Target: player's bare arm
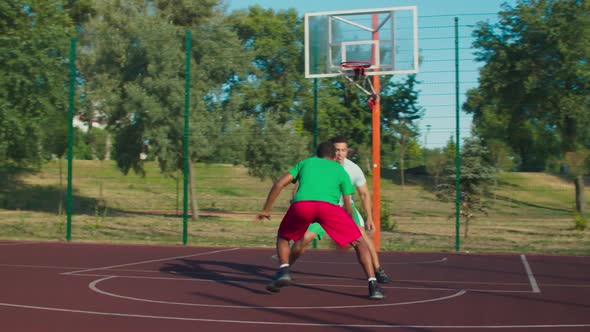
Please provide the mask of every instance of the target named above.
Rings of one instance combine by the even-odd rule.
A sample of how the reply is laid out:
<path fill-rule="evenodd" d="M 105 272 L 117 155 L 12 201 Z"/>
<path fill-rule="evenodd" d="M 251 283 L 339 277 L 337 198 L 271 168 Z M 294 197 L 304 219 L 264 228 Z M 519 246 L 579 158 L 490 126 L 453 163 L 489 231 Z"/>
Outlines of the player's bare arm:
<path fill-rule="evenodd" d="M 263 208 L 263 211 L 257 214 L 257 219 L 259 220 L 266 219 L 270 219 L 270 210 L 274 202 L 281 192 L 283 188 L 290 184 L 294 179 L 290 173 L 286 173 L 274 183 L 270 190 Z"/>
<path fill-rule="evenodd" d="M 372 215 L 372 205 L 370 193 L 366 183 L 357 187 L 357 191 L 360 197 L 363 209 L 365 211 L 367 218 L 366 223 L 366 227 L 369 232 L 373 231 L 375 227 Z"/>

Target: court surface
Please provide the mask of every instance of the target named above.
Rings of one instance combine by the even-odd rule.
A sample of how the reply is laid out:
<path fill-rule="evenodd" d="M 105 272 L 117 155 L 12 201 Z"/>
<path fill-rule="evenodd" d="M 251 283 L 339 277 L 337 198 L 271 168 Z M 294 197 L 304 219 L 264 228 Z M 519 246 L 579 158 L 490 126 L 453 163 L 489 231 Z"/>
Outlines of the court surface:
<path fill-rule="evenodd" d="M 368 301 L 366 281 L 352 251 L 309 250 L 293 268 L 296 285 L 284 288 L 279 294 L 267 292 L 264 287 L 278 267 L 274 249 L 264 248 L 120 245 L 2 241 L 0 247 L 0 320 L 3 331 L 58 331 L 62 332 L 105 331 L 380 331 L 388 330 L 399 331 L 590 331 L 590 256 L 382 252 L 382 265 L 395 281 L 383 286 L 387 297 L 382 301 Z"/>

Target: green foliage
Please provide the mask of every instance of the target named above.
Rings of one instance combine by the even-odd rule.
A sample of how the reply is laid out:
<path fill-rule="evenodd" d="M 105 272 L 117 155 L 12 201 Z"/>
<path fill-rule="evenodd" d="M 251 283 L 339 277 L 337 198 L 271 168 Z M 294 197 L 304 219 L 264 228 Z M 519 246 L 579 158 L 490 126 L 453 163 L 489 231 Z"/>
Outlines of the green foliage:
<path fill-rule="evenodd" d="M 473 137 L 465 140 L 461 150 L 461 189 L 468 194 L 482 194 L 486 193 L 488 186 L 494 178 L 496 171 L 494 167 L 487 164 L 485 158 L 488 154 L 488 150 L 482 145 L 480 140 L 476 137 Z"/>
<path fill-rule="evenodd" d="M 0 34 L 2 38 L 2 44 L 0 48 L 0 67 L 4 69 L 0 79 L 0 160 L 9 160 L 26 164 L 39 164 L 51 153 L 58 154 L 63 150 L 59 145 L 46 142 L 49 138 L 64 134 L 62 125 L 52 120 L 56 118 L 63 119 L 67 106 L 67 75 L 70 33 L 74 30 L 69 16 L 50 0 L 15 1 L 0 1 Z M 43 153 L 42 147 L 56 150 Z"/>
<path fill-rule="evenodd" d="M 474 115 L 474 122 L 477 133 L 485 140 L 496 139 L 505 143 L 520 159 L 519 169 L 526 171 L 544 170 L 547 160 L 552 156 L 560 156 L 569 151 L 575 151 L 577 146 L 588 144 L 590 118 L 587 92 L 590 87 L 590 64 L 587 60 L 590 56 L 590 5 L 587 1 L 565 0 L 520 0 L 515 7 L 506 6 L 500 14 L 501 20 L 498 24 L 480 23 L 474 34 L 476 38 L 474 45 L 478 50 L 477 59 L 485 63 L 481 71 L 480 87 L 470 92 L 464 110 Z"/>
<path fill-rule="evenodd" d="M 239 44 L 236 34 L 230 29 L 209 28 L 225 24 L 226 17 L 216 8 L 218 1 L 195 2 L 189 1 L 157 1 L 153 4 L 143 1 L 129 1 L 125 3 L 110 0 L 96 3 L 97 15 L 89 21 L 81 37 L 86 51 L 80 58 L 86 82 L 83 88 L 88 112 L 96 114 L 104 114 L 115 137 L 113 156 L 121 170 L 125 173 L 132 169 L 139 174 L 144 174 L 144 164 L 139 155 L 145 150 L 145 143 L 149 144 L 149 158 L 158 160 L 162 172 L 171 174 L 183 168 L 185 100 L 189 102 L 189 147 L 191 160 L 216 160 L 214 152 L 219 149 L 217 137 L 222 136 L 223 129 L 213 111 L 220 108 L 221 87 L 236 71 L 235 60 L 239 55 Z M 190 76 L 190 99 L 186 85 L 186 29 L 191 29 Z"/>
<path fill-rule="evenodd" d="M 371 143 L 369 132 L 371 127 L 371 111 L 366 100 L 366 96 L 361 94 L 358 88 L 353 89 L 345 85 L 338 81 L 328 85 L 320 84 L 318 96 L 318 131 L 319 141 L 325 140 L 335 136 L 342 136 L 347 138 L 350 146 L 365 146 Z M 311 101 L 310 98 L 309 111 L 304 114 L 305 128 L 311 133 L 313 133 L 313 117 Z"/>
<path fill-rule="evenodd" d="M 173 174 L 183 168 L 185 100 L 189 105 L 190 157 L 192 161 L 215 162 L 252 165 L 259 176 L 272 175 L 300 157 L 311 154 L 311 135 L 315 132 L 312 81 L 303 77 L 303 21 L 301 15 L 292 9 L 275 11 L 256 6 L 226 14 L 224 2 L 217 0 L 194 1 L 184 0 L 172 1 L 64 0 L 57 6 L 53 0 L 17 0 L 0 3 L 0 29 L 4 42 L 0 49 L 0 65 L 6 70 L 0 80 L 0 159 L 37 165 L 45 159 L 65 156 L 67 151 L 70 37 L 76 35 L 75 113 L 88 119 L 99 118 L 107 124 L 106 132 L 93 127 L 88 134 L 76 130 L 74 134 L 74 159 L 102 159 L 108 155 L 115 159 L 120 170 L 125 174 L 132 170 L 140 174 L 145 174 L 145 162 L 139 154 L 147 151 L 149 160 L 158 161 L 162 173 Z M 370 155 L 371 112 L 363 93 L 338 81 L 319 81 L 318 134 L 320 141 L 336 135 L 346 136 L 359 152 L 358 159 L 368 162 Z M 265 143 L 284 140 L 286 133 L 294 158 L 273 153 L 281 162 L 259 173 L 259 162 L 254 162 L 247 147 L 259 139 L 256 135 L 260 129 L 251 124 L 258 119 L 265 119 L 280 127 L 277 137 L 269 138 L 270 129 L 265 129 Z M 382 94 L 409 127 L 418 108 L 415 104 L 417 94 L 415 76 L 403 81 L 388 81 Z M 188 29 L 191 33 L 189 88 L 185 86 L 187 77 L 185 40 Z M 418 146 L 410 139 L 406 159 L 412 166 L 419 159 Z M 392 143 L 386 149 L 395 148 L 397 131 L 384 134 Z M 104 143 L 112 138 L 112 152 Z"/>
<path fill-rule="evenodd" d="M 88 141 L 92 148 L 93 152 L 93 159 L 105 160 L 107 151 L 107 138 L 108 132 L 105 130 L 94 128 L 88 135 Z"/>
<path fill-rule="evenodd" d="M 587 229 L 588 225 L 588 218 L 585 216 L 577 212 L 574 212 L 574 216 L 573 220 L 574 224 L 574 229 L 578 231 L 583 231 Z"/>
<path fill-rule="evenodd" d="M 404 183 L 404 169 L 414 166 L 412 161 L 421 160 L 422 158 L 416 139 L 419 134 L 418 123 L 416 122 L 423 117 L 424 109 L 418 105 L 418 99 L 419 91 L 415 88 L 419 83 L 416 79 L 416 75 L 409 75 L 406 79 L 398 82 L 392 78 L 385 84 L 381 98 L 382 110 L 382 116 L 381 120 L 383 144 L 385 147 L 390 146 L 393 150 L 397 150 L 399 154 L 399 167 L 401 176 L 402 186 Z M 420 162 L 415 162 L 415 164 L 423 164 Z M 405 163 L 410 160 L 410 164 Z"/>
<path fill-rule="evenodd" d="M 566 152 L 563 161 L 568 168 L 568 176 L 573 179 L 574 178 L 586 174 L 590 171 L 590 148 L 580 147 L 575 151 Z"/>
<path fill-rule="evenodd" d="M 395 231 L 397 227 L 398 226 L 396 221 L 393 217 L 393 210 L 390 204 L 389 204 L 382 202 L 380 209 L 380 227 L 382 231 Z"/>
<path fill-rule="evenodd" d="M 408 168 L 412 168 L 420 166 L 424 164 L 424 156 L 423 151 L 420 146 L 418 142 L 417 138 L 409 142 L 406 151 L 405 156 L 405 160 L 404 164 L 406 165 L 406 169 Z"/>
<path fill-rule="evenodd" d="M 453 137 L 450 137 L 446 146 L 442 148 L 438 148 L 426 151 L 426 171 L 434 177 L 434 184 L 436 188 L 441 182 L 450 183 L 451 179 L 448 178 L 449 172 L 453 174 L 455 173 L 456 163 L 456 145 Z M 442 177 L 448 177 L 445 179 Z"/>
<path fill-rule="evenodd" d="M 485 144 L 489 153 L 485 156 L 486 160 L 489 164 L 493 166 L 499 171 L 513 171 L 517 162 L 517 159 L 512 152 L 508 144 L 500 140 L 496 139 L 488 139 Z"/>
<path fill-rule="evenodd" d="M 246 11 L 239 11 L 232 14 L 231 21 L 241 42 L 241 47 L 231 51 L 242 53 L 246 61 L 240 62 L 245 72 L 242 76 L 234 77 L 232 88 L 232 96 L 239 95 L 243 103 L 239 107 L 240 111 L 253 116 L 263 113 L 275 115 L 280 123 L 284 123 L 302 116 L 306 107 L 301 105 L 301 100 L 309 95 L 308 87 L 310 83 L 303 75 L 304 58 L 302 45 L 303 37 L 303 25 L 296 11 L 292 9 L 275 11 L 257 6 L 252 6 Z M 251 59 L 251 64 L 246 60 Z"/>
<path fill-rule="evenodd" d="M 93 0 L 61 0 L 64 9 L 68 14 L 75 24 L 76 26 L 80 26 L 88 21 L 90 17 L 96 14 L 96 12 L 93 6 Z"/>
<path fill-rule="evenodd" d="M 270 116 L 261 123 L 253 122 L 250 127 L 253 135 L 246 147 L 246 164 L 249 174 L 257 177 L 262 180 L 269 178 L 275 180 L 285 173 L 298 161 L 303 158 L 311 156 L 308 151 L 308 142 L 297 133 L 292 124 L 279 124 L 277 120 Z"/>
<path fill-rule="evenodd" d="M 482 145 L 480 139 L 474 137 L 465 140 L 461 148 L 461 158 L 459 183 L 461 196 L 460 200 L 460 215 L 465 217 L 467 222 L 473 218 L 477 217 L 477 213 L 487 214 L 488 205 L 484 197 L 489 195 L 489 189 L 495 177 L 496 169 L 485 162 L 485 158 L 488 153 L 487 149 Z M 456 188 L 455 183 L 456 179 L 454 167 L 449 165 L 445 170 L 442 183 L 438 185 L 436 194 L 438 199 L 442 201 L 448 201 L 455 200 L 456 194 Z"/>
<path fill-rule="evenodd" d="M 445 169 L 451 162 L 447 153 L 441 148 L 437 148 L 426 151 L 426 169 L 427 173 L 433 176 L 434 180 L 434 184 L 436 187 L 439 183 L 440 178 L 443 173 Z"/>

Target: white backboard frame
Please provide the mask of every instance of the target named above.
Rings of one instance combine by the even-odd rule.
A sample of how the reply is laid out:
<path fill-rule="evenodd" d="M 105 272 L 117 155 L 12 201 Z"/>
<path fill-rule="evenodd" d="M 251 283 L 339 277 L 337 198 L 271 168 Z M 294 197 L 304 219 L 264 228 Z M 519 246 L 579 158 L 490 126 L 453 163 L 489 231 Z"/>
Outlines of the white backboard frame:
<path fill-rule="evenodd" d="M 408 74 L 418 73 L 419 60 L 417 6 L 411 6 L 395 7 L 321 12 L 306 13 L 304 17 L 305 30 L 304 39 L 305 73 L 306 78 L 336 77 L 350 75 L 350 71 L 342 70 L 339 62 L 355 60 L 360 61 L 367 61 L 367 59 L 347 59 L 347 47 L 372 47 L 372 53 L 371 65 L 366 71 L 366 76 L 383 75 Z M 409 68 L 396 68 L 395 59 L 398 45 L 394 34 L 396 26 L 395 13 L 402 11 L 411 17 L 411 34 L 412 42 L 411 49 L 405 49 L 411 56 Z M 313 32 L 309 21 L 318 17 L 325 17 L 327 26 L 323 26 L 325 37 L 328 41 L 319 46 L 326 56 L 324 69 L 316 69 L 312 73 L 310 62 L 313 55 L 310 49 L 310 36 Z M 369 35 L 376 31 L 380 33 L 379 39 L 383 38 L 381 31 L 388 27 L 390 32 L 386 35 L 391 46 L 384 48 L 384 40 L 368 38 L 361 38 L 361 40 L 351 40 L 333 41 L 332 21 L 337 21 L 351 29 L 355 29 L 361 33 L 365 31 Z M 355 22 L 352 18 L 364 16 L 378 13 L 380 21 L 376 28 L 362 23 Z M 390 64 L 381 60 L 381 50 L 389 50 L 391 59 Z M 340 52 L 336 56 L 341 61 L 334 61 L 335 52 Z"/>

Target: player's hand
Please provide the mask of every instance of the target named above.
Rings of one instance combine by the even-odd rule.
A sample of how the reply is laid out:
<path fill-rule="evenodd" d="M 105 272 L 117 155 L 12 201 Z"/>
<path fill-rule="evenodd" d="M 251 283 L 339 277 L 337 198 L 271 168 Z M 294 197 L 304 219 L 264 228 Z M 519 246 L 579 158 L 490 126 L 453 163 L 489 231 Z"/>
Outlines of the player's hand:
<path fill-rule="evenodd" d="M 265 219 L 270 220 L 270 212 L 263 211 L 263 212 L 258 213 L 256 216 L 256 220 L 259 221 L 263 221 Z"/>
<path fill-rule="evenodd" d="M 368 218 L 366 222 L 366 232 L 370 235 L 372 234 L 375 229 L 375 225 L 372 219 Z"/>

